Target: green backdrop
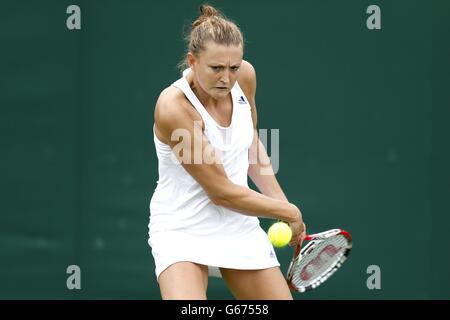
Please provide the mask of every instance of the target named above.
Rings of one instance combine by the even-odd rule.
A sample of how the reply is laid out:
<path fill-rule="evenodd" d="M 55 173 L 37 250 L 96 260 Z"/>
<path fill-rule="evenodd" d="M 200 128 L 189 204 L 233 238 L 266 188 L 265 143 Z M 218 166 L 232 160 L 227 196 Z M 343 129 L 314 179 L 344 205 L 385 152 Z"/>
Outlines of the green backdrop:
<path fill-rule="evenodd" d="M 450 184 L 449 151 L 450 89 L 449 1 L 424 1 L 299 0 L 261 1 L 209 1 L 240 24 L 246 39 L 245 58 L 255 65 L 258 77 L 257 103 L 260 129 L 280 129 L 280 167 L 277 177 L 289 199 L 300 206 L 310 233 L 337 227 L 348 229 L 354 236 L 354 250 L 345 266 L 324 285 L 313 292 L 295 297 L 301 299 L 450 299 L 450 260 L 448 246 Z M 153 108 L 160 91 L 180 77 L 176 65 L 184 53 L 183 30 L 197 15 L 199 1 L 102 0 L 82 1 L 55 0 L 31 1 L 1 0 L 0 7 L 0 125 L 1 132 L 0 299 L 160 299 L 154 272 L 154 262 L 147 244 L 148 204 L 157 181 L 157 162 L 152 138 Z M 81 7 L 81 31 L 66 28 L 67 7 L 72 4 Z M 381 30 L 368 30 L 366 8 L 373 3 L 381 8 Z M 232 298 L 221 279 L 210 279 L 209 297 L 213 299 Z M 81 290 L 67 290 L 68 265 L 78 265 L 81 269 Z M 381 290 L 369 290 L 366 284 L 369 265 L 378 265 L 381 271 Z M 291 254 L 291 248 L 282 248 L 277 252 L 285 272 Z M 270 220 L 261 220 L 266 230 Z"/>

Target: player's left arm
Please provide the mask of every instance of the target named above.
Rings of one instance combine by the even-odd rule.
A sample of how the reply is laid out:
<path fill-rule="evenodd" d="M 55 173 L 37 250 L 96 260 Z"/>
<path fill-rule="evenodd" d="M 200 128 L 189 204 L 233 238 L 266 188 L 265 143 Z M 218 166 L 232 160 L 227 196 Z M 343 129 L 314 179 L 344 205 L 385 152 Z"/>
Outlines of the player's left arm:
<path fill-rule="evenodd" d="M 257 128 L 257 114 L 255 98 L 256 94 L 256 72 L 252 65 L 248 61 L 243 61 L 240 68 L 239 83 L 247 98 L 251 106 L 252 117 L 254 129 L 254 133 L 253 142 L 249 151 L 249 159 L 250 163 L 248 171 L 248 175 L 262 194 L 280 200 L 284 200 L 288 201 L 277 180 L 269 157 L 263 143 L 260 141 Z"/>
<path fill-rule="evenodd" d="M 251 106 L 252 116 L 254 131 L 253 141 L 249 151 L 249 159 L 250 163 L 248 171 L 248 175 L 262 194 L 275 199 L 288 201 L 288 200 L 277 180 L 269 157 L 263 143 L 260 141 L 257 128 L 257 124 L 256 93 L 256 73 L 254 68 L 248 61 L 242 61 L 239 79 L 239 84 L 244 92 Z M 303 232 L 299 236 L 301 245 L 306 235 L 306 227 L 303 222 Z M 295 245 L 297 240 L 294 236 L 289 245 Z M 291 226 L 291 228 L 296 229 L 296 227 Z"/>

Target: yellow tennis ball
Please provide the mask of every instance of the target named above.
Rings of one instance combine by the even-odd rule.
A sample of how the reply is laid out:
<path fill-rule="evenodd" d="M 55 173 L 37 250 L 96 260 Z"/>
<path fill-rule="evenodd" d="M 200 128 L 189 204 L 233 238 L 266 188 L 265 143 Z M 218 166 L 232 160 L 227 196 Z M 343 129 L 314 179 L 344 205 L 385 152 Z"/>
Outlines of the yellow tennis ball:
<path fill-rule="evenodd" d="M 284 222 L 276 222 L 269 228 L 268 232 L 268 236 L 270 240 L 275 247 L 282 247 L 286 245 L 290 242 L 292 235 L 292 231 L 288 224 Z"/>

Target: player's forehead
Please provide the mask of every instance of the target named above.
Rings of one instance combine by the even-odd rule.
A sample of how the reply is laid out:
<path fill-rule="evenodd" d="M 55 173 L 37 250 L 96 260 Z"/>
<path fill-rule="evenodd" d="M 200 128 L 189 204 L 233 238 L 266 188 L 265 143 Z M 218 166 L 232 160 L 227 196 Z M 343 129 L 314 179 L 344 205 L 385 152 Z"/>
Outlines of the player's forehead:
<path fill-rule="evenodd" d="M 238 65 L 242 62 L 243 54 L 243 50 L 241 45 L 224 45 L 210 41 L 206 43 L 205 48 L 201 53 L 201 58 L 205 63 L 219 65 Z"/>

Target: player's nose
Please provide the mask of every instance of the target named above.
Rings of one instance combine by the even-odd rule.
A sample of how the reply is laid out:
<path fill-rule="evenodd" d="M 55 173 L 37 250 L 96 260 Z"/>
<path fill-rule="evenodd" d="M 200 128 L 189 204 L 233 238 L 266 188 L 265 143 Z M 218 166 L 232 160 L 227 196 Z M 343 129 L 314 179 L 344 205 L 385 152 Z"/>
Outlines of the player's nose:
<path fill-rule="evenodd" d="M 230 81 L 230 74 L 228 69 L 225 69 L 222 73 L 220 78 L 220 82 L 225 85 L 228 85 Z"/>

